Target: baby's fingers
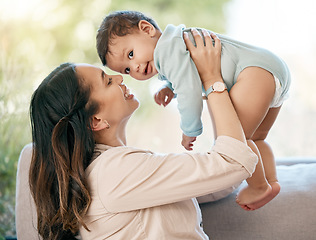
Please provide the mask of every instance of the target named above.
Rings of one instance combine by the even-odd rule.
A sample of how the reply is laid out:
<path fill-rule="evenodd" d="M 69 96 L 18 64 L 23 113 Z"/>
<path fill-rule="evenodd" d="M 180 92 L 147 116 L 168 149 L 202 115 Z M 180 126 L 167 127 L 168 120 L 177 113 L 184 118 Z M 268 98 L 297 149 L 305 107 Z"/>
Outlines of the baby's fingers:
<path fill-rule="evenodd" d="M 166 106 L 170 103 L 173 98 L 174 97 L 172 97 L 168 95 L 165 97 L 164 104 L 164 106 Z"/>
<path fill-rule="evenodd" d="M 159 96 L 159 93 L 157 93 L 154 95 L 154 99 L 156 103 L 156 104 L 161 105 L 162 103 L 161 96 Z"/>

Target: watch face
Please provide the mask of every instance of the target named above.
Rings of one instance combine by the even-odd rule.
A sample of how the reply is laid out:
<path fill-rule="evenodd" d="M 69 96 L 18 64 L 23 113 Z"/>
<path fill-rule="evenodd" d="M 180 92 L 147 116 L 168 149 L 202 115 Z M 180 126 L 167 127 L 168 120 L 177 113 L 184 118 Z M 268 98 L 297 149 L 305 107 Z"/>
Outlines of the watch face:
<path fill-rule="evenodd" d="M 216 82 L 213 84 L 213 88 L 215 92 L 223 92 L 226 88 L 225 84 L 221 82 Z"/>

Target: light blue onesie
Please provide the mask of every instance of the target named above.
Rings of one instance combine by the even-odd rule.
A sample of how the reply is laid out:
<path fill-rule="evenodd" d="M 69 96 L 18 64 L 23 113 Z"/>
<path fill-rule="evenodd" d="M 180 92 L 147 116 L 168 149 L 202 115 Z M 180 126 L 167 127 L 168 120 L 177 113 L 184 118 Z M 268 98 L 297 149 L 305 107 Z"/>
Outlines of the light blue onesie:
<path fill-rule="evenodd" d="M 190 57 L 190 53 L 186 50 L 186 46 L 183 39 L 183 31 L 186 29 L 184 25 L 175 26 L 168 25 L 158 41 L 154 53 L 155 66 L 158 72 L 158 79 L 166 81 L 166 85 L 176 94 L 178 103 L 178 108 L 181 118 L 180 126 L 184 134 L 192 137 L 200 135 L 202 131 L 201 115 L 203 106 L 202 97 L 202 86 L 198 72 L 193 61 Z M 223 79 L 226 84 L 229 91 L 236 82 L 237 78 L 241 71 L 247 67 L 252 66 L 260 67 L 272 73 L 280 82 L 282 90 L 281 97 L 283 97 L 288 91 L 290 83 L 290 73 L 285 62 L 274 54 L 267 50 L 237 41 L 228 37 L 216 33 L 221 41 L 222 46 L 221 65 L 221 71 Z"/>

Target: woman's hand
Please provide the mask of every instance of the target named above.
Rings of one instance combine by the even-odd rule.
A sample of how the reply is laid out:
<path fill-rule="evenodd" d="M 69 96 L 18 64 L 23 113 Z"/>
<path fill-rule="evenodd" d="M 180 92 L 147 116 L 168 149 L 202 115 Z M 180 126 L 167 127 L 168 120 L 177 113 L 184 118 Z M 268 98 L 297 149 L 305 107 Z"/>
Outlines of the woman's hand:
<path fill-rule="evenodd" d="M 205 41 L 205 46 L 202 37 L 196 29 L 191 29 L 192 33 L 196 43 L 196 48 L 189 39 L 186 33 L 184 33 L 184 39 L 193 60 L 194 61 L 205 89 L 209 89 L 217 81 L 223 82 L 221 74 L 221 45 L 220 41 L 215 34 L 210 34 L 205 30 L 202 31 Z M 221 136 L 219 135 L 229 136 L 246 143 L 245 136 L 240 122 L 234 107 L 229 96 L 228 91 L 218 92 L 209 94 L 206 101 L 215 127 L 214 130 L 215 136 Z M 215 41 L 213 46 L 212 38 Z"/>
<path fill-rule="evenodd" d="M 202 37 L 196 29 L 191 29 L 194 38 L 196 43 L 196 48 L 190 40 L 188 36 L 188 33 L 184 32 L 184 39 L 187 47 L 190 52 L 191 57 L 193 60 L 196 66 L 205 89 L 208 89 L 214 82 L 218 81 L 222 81 L 221 70 L 221 43 L 217 36 L 213 33 L 209 34 L 209 32 L 203 29 L 202 31 L 205 41 L 205 45 L 204 45 Z M 212 39 L 214 39 L 214 45 L 212 40 Z"/>

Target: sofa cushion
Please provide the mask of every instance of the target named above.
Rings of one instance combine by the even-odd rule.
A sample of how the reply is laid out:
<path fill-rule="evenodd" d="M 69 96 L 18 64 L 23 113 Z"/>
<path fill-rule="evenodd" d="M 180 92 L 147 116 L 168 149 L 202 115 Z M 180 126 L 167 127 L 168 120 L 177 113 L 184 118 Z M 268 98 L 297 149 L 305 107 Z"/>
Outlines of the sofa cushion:
<path fill-rule="evenodd" d="M 220 240 L 242 240 L 246 239 L 263 240 L 277 240 L 302 239 L 307 240 L 316 239 L 316 163 L 310 163 L 306 164 L 284 165 L 277 166 L 278 179 L 281 185 L 281 191 L 278 196 L 265 206 L 255 211 L 246 211 L 241 208 L 235 202 L 235 197 L 239 188 L 227 197 L 214 202 L 201 204 L 204 230 L 211 239 Z M 240 187 L 246 184 L 244 181 Z"/>

